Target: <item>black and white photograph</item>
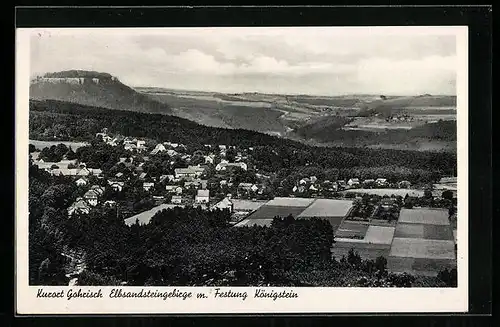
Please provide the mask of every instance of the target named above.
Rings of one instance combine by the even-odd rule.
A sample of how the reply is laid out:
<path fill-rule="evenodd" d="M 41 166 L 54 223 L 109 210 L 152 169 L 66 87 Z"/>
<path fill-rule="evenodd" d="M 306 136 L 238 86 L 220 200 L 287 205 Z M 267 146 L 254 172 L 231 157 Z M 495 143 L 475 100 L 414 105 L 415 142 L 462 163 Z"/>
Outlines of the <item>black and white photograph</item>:
<path fill-rule="evenodd" d="M 36 287 L 36 298 L 57 297 L 57 289 L 71 289 L 63 297 L 101 297 L 96 293 L 112 290 L 105 298 L 123 299 L 127 307 L 139 298 L 190 298 L 186 289 L 207 289 L 206 297 L 238 302 L 262 298 L 277 303 L 280 298 L 306 298 L 300 291 L 328 290 L 369 292 L 397 289 L 446 290 L 466 287 L 467 225 L 467 175 L 467 142 L 459 141 L 467 126 L 467 104 L 463 84 L 466 78 L 467 30 L 459 27 L 221 27 L 217 28 L 52 28 L 24 29 L 23 81 L 26 93 L 22 100 L 25 136 L 17 138 L 19 157 L 26 161 L 24 203 L 16 223 L 22 242 L 24 277 L 28 288 Z M 290 310 L 296 310 L 302 304 L 292 304 Z"/>

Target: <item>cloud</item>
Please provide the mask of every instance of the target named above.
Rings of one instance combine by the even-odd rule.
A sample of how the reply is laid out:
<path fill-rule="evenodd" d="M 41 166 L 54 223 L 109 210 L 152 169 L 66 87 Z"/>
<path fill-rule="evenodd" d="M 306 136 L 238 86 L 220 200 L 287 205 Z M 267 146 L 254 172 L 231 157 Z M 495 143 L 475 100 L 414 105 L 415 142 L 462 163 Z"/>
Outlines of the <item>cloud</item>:
<path fill-rule="evenodd" d="M 419 30 L 412 34 L 379 32 L 369 29 L 354 29 L 349 33 L 341 29 L 315 28 L 233 29 L 167 29 L 160 32 L 146 31 L 142 33 L 115 33 L 110 30 L 48 32 L 33 36 L 31 44 L 31 73 L 41 73 L 71 69 L 84 69 L 108 72 L 119 77 L 124 82 L 135 86 L 149 85 L 162 87 L 228 91 L 238 92 L 258 89 L 262 92 L 333 94 L 346 93 L 379 93 L 396 94 L 419 93 L 454 93 L 456 76 L 456 40 L 453 34 L 426 34 Z"/>

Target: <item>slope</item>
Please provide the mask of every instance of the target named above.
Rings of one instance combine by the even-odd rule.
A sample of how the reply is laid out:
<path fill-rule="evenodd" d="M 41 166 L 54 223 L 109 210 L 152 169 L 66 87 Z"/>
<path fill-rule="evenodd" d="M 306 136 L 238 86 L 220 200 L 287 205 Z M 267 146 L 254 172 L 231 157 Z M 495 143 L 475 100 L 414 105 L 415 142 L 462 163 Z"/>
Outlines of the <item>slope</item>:
<path fill-rule="evenodd" d="M 30 89 L 30 98 L 37 100 L 52 99 L 105 108 L 152 113 L 171 114 L 170 107 L 165 103 L 161 103 L 152 99 L 148 96 L 137 92 L 109 74 L 90 71 L 74 70 L 46 74 L 31 81 Z"/>

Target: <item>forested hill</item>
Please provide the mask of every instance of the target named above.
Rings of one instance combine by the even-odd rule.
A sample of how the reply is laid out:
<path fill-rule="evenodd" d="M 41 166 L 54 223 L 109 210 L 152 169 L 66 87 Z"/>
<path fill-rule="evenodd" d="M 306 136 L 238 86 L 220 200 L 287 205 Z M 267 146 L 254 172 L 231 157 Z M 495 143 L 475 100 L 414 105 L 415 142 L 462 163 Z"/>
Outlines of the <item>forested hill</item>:
<path fill-rule="evenodd" d="M 118 133 L 126 136 L 143 137 L 163 142 L 167 141 L 182 143 L 192 147 L 201 147 L 205 144 L 217 144 L 236 145 L 242 147 L 255 147 L 255 154 L 259 154 L 261 163 L 270 169 L 277 171 L 282 168 L 312 165 L 325 168 L 375 167 L 392 166 L 448 172 L 456 168 L 456 153 L 394 150 L 384 149 L 325 147 L 314 147 L 286 139 L 247 130 L 228 129 L 203 126 L 185 119 L 166 115 L 114 110 L 110 111 L 103 108 L 80 105 L 72 103 L 50 100 L 40 101 L 30 100 L 30 122 L 29 127 L 31 139 L 52 139 L 55 134 L 59 140 L 90 140 L 105 127 L 112 133 Z"/>
<path fill-rule="evenodd" d="M 91 71 L 73 70 L 61 72 L 48 73 L 33 80 L 30 85 L 30 98 L 39 100 L 50 99 L 65 101 L 117 110 L 123 110 L 153 113 L 170 114 L 171 110 L 168 104 L 158 102 L 147 95 L 138 92 L 121 82 L 110 74 Z"/>

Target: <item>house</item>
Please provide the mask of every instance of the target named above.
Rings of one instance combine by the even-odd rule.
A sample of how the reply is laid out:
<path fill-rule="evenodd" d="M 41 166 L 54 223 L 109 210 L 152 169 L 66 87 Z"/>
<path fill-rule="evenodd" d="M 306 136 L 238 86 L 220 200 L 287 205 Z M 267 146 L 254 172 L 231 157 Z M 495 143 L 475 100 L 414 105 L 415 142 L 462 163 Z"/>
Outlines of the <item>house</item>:
<path fill-rule="evenodd" d="M 188 168 L 177 168 L 173 171 L 175 172 L 175 177 L 180 179 L 183 178 L 195 178 L 196 176 L 196 171 L 193 170 Z"/>
<path fill-rule="evenodd" d="M 96 191 L 95 192 L 99 195 L 97 196 L 101 196 L 104 193 L 105 189 L 105 188 L 99 185 L 95 185 L 91 186 L 90 190 Z"/>
<path fill-rule="evenodd" d="M 166 149 L 164 145 L 160 143 L 158 144 L 157 144 L 155 148 L 151 151 L 151 155 L 154 155 L 160 152 L 166 151 Z"/>
<path fill-rule="evenodd" d="M 86 178 L 82 177 L 80 178 L 75 182 L 77 186 L 84 186 L 88 184 L 88 180 Z"/>
<path fill-rule="evenodd" d="M 124 145 L 124 149 L 128 151 L 133 151 L 137 149 L 137 146 L 135 144 L 131 143 L 127 143 L 125 144 Z"/>
<path fill-rule="evenodd" d="M 143 172 L 139 175 L 139 179 L 145 179 L 147 175 L 147 173 Z M 138 168 L 140 168 L 139 166 Z"/>
<path fill-rule="evenodd" d="M 380 207 L 383 209 L 387 210 L 396 206 L 396 199 L 394 198 L 383 198 L 380 203 Z"/>
<path fill-rule="evenodd" d="M 398 182 L 398 187 L 401 188 L 409 188 L 411 187 L 411 183 L 408 181 L 402 181 Z"/>
<path fill-rule="evenodd" d="M 155 183 L 153 182 L 144 182 L 143 185 L 143 189 L 146 191 L 150 191 L 150 189 L 154 187 Z"/>
<path fill-rule="evenodd" d="M 138 140 L 136 144 L 136 146 L 137 150 L 141 151 L 146 149 L 145 142 L 146 144 L 146 142 L 142 140 Z"/>
<path fill-rule="evenodd" d="M 208 203 L 209 201 L 209 190 L 198 190 L 195 199 L 195 203 Z"/>
<path fill-rule="evenodd" d="M 206 168 L 202 166 L 199 165 L 195 166 L 190 165 L 189 167 L 188 165 L 188 169 L 190 169 L 194 171 L 197 177 L 201 176 L 205 171 Z"/>
<path fill-rule="evenodd" d="M 83 200 L 82 198 L 78 198 L 68 209 L 67 208 L 68 216 L 72 216 L 74 214 L 88 214 L 90 211 L 90 207 L 88 203 Z"/>
<path fill-rule="evenodd" d="M 339 188 L 344 189 L 347 185 L 345 181 L 346 180 L 338 180 L 337 183 Z"/>
<path fill-rule="evenodd" d="M 218 144 L 219 150 L 224 151 L 227 149 L 226 145 L 219 145 Z"/>
<path fill-rule="evenodd" d="M 115 177 L 117 178 L 121 178 L 125 175 L 121 172 L 117 172 L 119 173 L 115 174 Z"/>
<path fill-rule="evenodd" d="M 172 149 L 168 149 L 170 150 L 167 150 L 167 154 L 171 157 L 177 156 L 179 153 L 176 151 Z"/>
<path fill-rule="evenodd" d="M 173 197 L 172 195 L 171 202 L 173 204 L 182 204 L 183 200 L 182 201 L 182 196 L 178 195 L 174 195 Z"/>
<path fill-rule="evenodd" d="M 215 159 L 215 156 L 211 155 L 206 155 L 208 156 L 204 156 L 205 163 L 209 164 L 213 164 Z"/>
<path fill-rule="evenodd" d="M 310 179 L 311 183 L 317 183 L 315 182 L 319 179 L 315 176 L 311 176 L 309 179 Z"/>
<path fill-rule="evenodd" d="M 300 185 L 304 185 L 309 183 L 312 181 L 308 178 L 302 178 L 299 182 Z"/>
<path fill-rule="evenodd" d="M 318 191 L 319 189 L 315 184 L 311 184 L 309 188 L 310 191 Z"/>
<path fill-rule="evenodd" d="M 230 198 L 231 197 L 225 197 L 225 198 L 213 206 L 212 209 L 221 209 L 219 210 L 229 209 L 230 213 L 232 213 L 234 208 L 234 206 Z"/>
<path fill-rule="evenodd" d="M 177 186 L 175 189 L 175 193 L 178 194 L 182 194 L 183 192 L 183 188 L 181 186 Z"/>
<path fill-rule="evenodd" d="M 112 207 L 116 206 L 116 201 L 112 200 L 108 200 L 104 202 L 104 206 Z"/>
<path fill-rule="evenodd" d="M 353 188 L 358 187 L 359 187 L 360 183 L 358 178 L 352 178 L 348 180 L 347 184 L 348 186 Z"/>
<path fill-rule="evenodd" d="M 216 169 L 218 171 L 225 171 L 229 168 L 236 167 L 238 167 L 246 171 L 248 167 L 246 163 L 242 162 L 232 163 L 226 163 L 220 162 L 222 163 L 217 164 Z"/>
<path fill-rule="evenodd" d="M 388 184 L 387 179 L 383 178 L 377 178 L 375 181 L 376 186 L 379 187 L 386 187 Z"/>
<path fill-rule="evenodd" d="M 165 188 L 166 191 L 171 192 L 173 193 L 177 187 L 176 185 L 166 185 Z"/>
<path fill-rule="evenodd" d="M 98 197 L 99 199 L 100 194 L 93 190 L 90 190 L 86 192 L 83 197 L 86 202 L 90 205 L 92 206 L 96 206 L 98 202 Z"/>
<path fill-rule="evenodd" d="M 117 192 L 121 192 L 124 186 L 124 182 L 118 181 L 113 181 L 109 180 L 108 183 L 113 190 Z"/>

